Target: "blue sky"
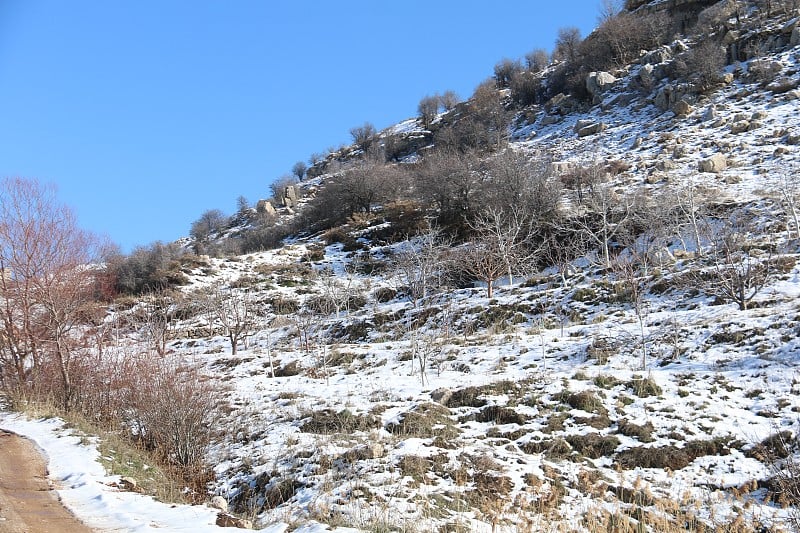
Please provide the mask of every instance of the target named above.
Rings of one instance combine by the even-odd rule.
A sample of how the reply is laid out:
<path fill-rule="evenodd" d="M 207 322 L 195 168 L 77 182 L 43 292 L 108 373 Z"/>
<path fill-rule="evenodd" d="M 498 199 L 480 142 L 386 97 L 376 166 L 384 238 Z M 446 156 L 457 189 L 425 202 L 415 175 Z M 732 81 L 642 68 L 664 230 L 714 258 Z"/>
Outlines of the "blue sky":
<path fill-rule="evenodd" d="M 585 36 L 596 24 L 600 0 L 521 1 L 370 1 L 310 2 L 137 0 L 127 1 L 0 0 L 0 176 L 20 176 L 58 185 L 59 197 L 75 210 L 83 227 L 108 236 L 126 251 L 139 244 L 174 240 L 184 235 L 202 212 L 215 207 L 231 214 L 241 194 L 252 202 L 269 196 L 269 184 L 315 152 L 350 141 L 349 129 L 369 121 L 380 129 L 414 115 L 422 96 L 452 90 L 465 99 L 504 57 L 516 59 L 535 48 L 552 49 L 559 27 L 577 26 Z"/>

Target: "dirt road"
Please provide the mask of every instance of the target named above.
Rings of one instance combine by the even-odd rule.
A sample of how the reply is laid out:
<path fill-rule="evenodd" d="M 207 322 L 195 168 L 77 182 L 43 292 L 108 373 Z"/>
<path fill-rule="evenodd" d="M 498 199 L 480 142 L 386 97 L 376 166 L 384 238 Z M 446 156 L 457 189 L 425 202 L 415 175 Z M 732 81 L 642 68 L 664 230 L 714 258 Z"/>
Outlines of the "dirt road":
<path fill-rule="evenodd" d="M 55 493 L 51 490 L 48 482 L 45 461 L 30 441 L 13 434 L 0 430 L 0 533 L 88 533 L 92 531 L 82 524 L 62 506 Z"/>

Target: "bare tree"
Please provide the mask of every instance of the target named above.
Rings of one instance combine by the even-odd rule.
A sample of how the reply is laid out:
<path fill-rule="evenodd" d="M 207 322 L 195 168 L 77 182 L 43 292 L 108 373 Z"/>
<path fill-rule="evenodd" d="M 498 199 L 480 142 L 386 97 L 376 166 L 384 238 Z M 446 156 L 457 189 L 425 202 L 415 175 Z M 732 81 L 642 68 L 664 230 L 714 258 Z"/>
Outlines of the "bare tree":
<path fill-rule="evenodd" d="M 750 236 L 750 221 L 746 220 L 742 214 L 719 222 L 715 227 L 713 238 L 712 258 L 713 262 L 712 268 L 706 273 L 711 275 L 710 283 L 706 283 L 708 290 L 717 296 L 737 304 L 740 310 L 746 310 L 753 299 L 772 279 L 774 272 L 770 265 L 770 257 L 769 244 L 767 252 L 757 255 L 758 247 L 754 246 Z M 705 279 L 701 274 L 701 280 Z"/>
<path fill-rule="evenodd" d="M 688 248 L 683 235 L 687 229 L 690 233 L 693 240 L 693 249 L 698 257 L 704 255 L 704 247 L 707 240 L 704 236 L 707 232 L 708 228 L 706 217 L 705 207 L 700 200 L 697 186 L 691 179 L 684 186 L 676 190 L 675 195 L 675 202 L 677 206 L 679 214 L 678 228 L 684 250 Z"/>
<path fill-rule="evenodd" d="M 257 326 L 255 307 L 255 301 L 250 291 L 223 287 L 216 285 L 209 288 L 204 295 L 204 305 L 207 310 L 209 318 L 222 327 L 223 334 L 229 338 L 232 355 L 236 355 L 239 344 L 243 342 L 246 346 L 247 338 L 254 334 Z"/>
<path fill-rule="evenodd" d="M 457 94 L 452 90 L 448 90 L 439 96 L 439 100 L 442 107 L 445 111 L 449 111 L 453 109 L 459 102 L 459 98 Z"/>
<path fill-rule="evenodd" d="M 646 254 L 640 254 L 630 250 L 627 255 L 615 258 L 613 267 L 617 277 L 623 284 L 628 300 L 636 317 L 639 328 L 639 337 L 642 355 L 641 364 L 641 370 L 646 370 L 648 359 L 648 350 L 646 330 L 647 312 L 647 301 L 646 297 L 650 283 L 647 265 L 648 258 Z"/>
<path fill-rule="evenodd" d="M 578 60 L 578 56 L 579 46 L 582 40 L 580 30 L 576 27 L 565 27 L 559 29 L 553 54 L 556 59 L 575 64 Z"/>
<path fill-rule="evenodd" d="M 446 238 L 441 230 L 437 228 L 432 228 L 411 240 L 407 241 L 405 246 L 395 255 L 395 274 L 401 285 L 407 288 L 412 303 L 416 308 L 420 301 L 424 301 L 428 296 L 442 287 L 444 283 L 444 267 L 446 252 L 451 244 L 450 239 Z"/>
<path fill-rule="evenodd" d="M 578 216 L 569 219 L 569 223 L 573 224 L 574 230 L 580 232 L 590 241 L 598 246 L 603 266 L 607 269 L 611 268 L 611 243 L 627 229 L 627 224 L 632 213 L 633 202 L 630 197 L 617 195 L 608 183 L 595 187 L 583 213 Z"/>
<path fill-rule="evenodd" d="M 548 66 L 550 59 L 549 54 L 545 49 L 537 48 L 525 55 L 527 67 L 529 71 L 536 73 L 543 71 Z"/>
<path fill-rule="evenodd" d="M 298 180 L 302 180 L 306 173 L 307 167 L 305 163 L 300 160 L 293 165 L 292 169 L 292 173 Z"/>
<path fill-rule="evenodd" d="M 58 381 L 57 390 L 49 391 L 58 394 L 64 408 L 69 410 L 73 397 L 73 378 L 74 358 L 80 355 L 80 328 L 94 299 L 95 279 L 99 269 L 91 265 L 102 256 L 103 246 L 98 238 L 79 228 L 72 210 L 57 202 L 54 189 L 30 180 L 17 178 L 0 180 L 0 383 L 12 398 L 24 398 L 30 385 L 46 385 L 38 382 L 45 364 L 55 368 Z"/>
<path fill-rule="evenodd" d="M 426 128 L 430 127 L 438 112 L 440 103 L 440 97 L 437 95 L 433 96 L 425 96 L 420 101 L 417 109 L 423 125 Z"/>
<path fill-rule="evenodd" d="M 790 238 L 800 239 L 800 209 L 798 205 L 798 200 L 800 197 L 800 174 L 797 169 L 789 169 L 781 174 L 780 179 L 777 185 L 777 191 L 783 209 L 787 218 L 787 233 Z"/>
<path fill-rule="evenodd" d="M 522 70 L 522 66 L 520 62 L 505 58 L 496 64 L 494 68 L 494 77 L 498 88 L 508 88 L 514 76 Z"/>
<path fill-rule="evenodd" d="M 533 221 L 528 213 L 518 206 L 511 206 L 506 209 L 490 208 L 476 216 L 469 224 L 479 242 L 484 243 L 481 247 L 485 252 L 495 254 L 497 259 L 504 264 L 509 285 L 513 285 L 514 275 L 525 271 L 533 262 L 539 251 L 538 247 L 532 246 L 531 238 L 534 230 Z M 480 264 L 486 264 L 484 259 Z"/>
<path fill-rule="evenodd" d="M 134 322 L 145 338 L 150 347 L 155 350 L 158 355 L 162 356 L 166 355 L 166 345 L 174 336 L 177 323 L 174 315 L 176 308 L 176 300 L 173 293 L 165 289 L 160 289 L 146 296 L 141 304 L 135 311 L 133 317 Z"/>
<path fill-rule="evenodd" d="M 370 122 L 366 122 L 362 125 L 350 129 L 350 134 L 356 146 L 360 148 L 365 153 L 367 153 L 374 142 L 377 138 L 377 131 L 374 126 Z"/>

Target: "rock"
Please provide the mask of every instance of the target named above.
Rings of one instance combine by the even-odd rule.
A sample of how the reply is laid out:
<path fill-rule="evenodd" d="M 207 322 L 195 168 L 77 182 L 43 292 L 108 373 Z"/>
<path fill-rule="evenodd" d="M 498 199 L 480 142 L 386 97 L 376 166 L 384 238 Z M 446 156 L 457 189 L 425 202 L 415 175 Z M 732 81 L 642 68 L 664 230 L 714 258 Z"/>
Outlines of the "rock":
<path fill-rule="evenodd" d="M 584 137 L 596 134 L 605 130 L 608 127 L 603 123 L 596 122 L 582 128 L 577 132 L 579 137 Z"/>
<path fill-rule="evenodd" d="M 712 127 L 716 128 L 721 127 L 727 124 L 727 119 L 721 117 L 712 123 Z"/>
<path fill-rule="evenodd" d="M 733 73 L 727 72 L 720 77 L 720 80 L 723 85 L 729 85 L 733 82 L 735 78 Z"/>
<path fill-rule="evenodd" d="M 680 100 L 672 106 L 672 110 L 676 116 L 680 117 L 684 117 L 691 113 L 692 108 L 690 104 L 684 100 Z"/>
<path fill-rule="evenodd" d="M 290 208 L 297 206 L 297 198 L 298 200 L 297 192 L 295 187 L 290 185 L 285 187 L 283 196 L 282 201 L 283 206 Z"/>
<path fill-rule="evenodd" d="M 643 87 L 648 88 L 653 87 L 655 81 L 654 72 L 654 67 L 650 64 L 646 64 L 638 71 L 638 76 L 639 80 Z"/>
<path fill-rule="evenodd" d="M 122 490 L 131 491 L 136 491 L 138 485 L 137 481 L 133 478 L 128 476 L 122 476 L 120 479 L 119 486 Z"/>
<path fill-rule="evenodd" d="M 213 508 L 220 510 L 224 513 L 228 513 L 228 501 L 223 497 L 218 495 L 213 497 L 212 497 L 208 505 Z"/>
<path fill-rule="evenodd" d="M 741 176 L 727 176 L 724 181 L 725 183 L 729 185 L 733 185 L 738 184 L 742 182 L 742 180 Z"/>
<path fill-rule="evenodd" d="M 260 214 L 264 214 L 272 216 L 276 216 L 276 212 L 270 201 L 262 199 L 257 202 L 256 207 L 256 212 Z"/>
<path fill-rule="evenodd" d="M 607 72 L 599 71 L 601 72 L 591 72 L 586 79 L 586 87 L 590 94 L 594 96 L 603 92 L 610 88 L 617 80 L 617 78 Z"/>
<path fill-rule="evenodd" d="M 738 134 L 749 131 L 751 127 L 751 123 L 747 120 L 741 120 L 736 122 L 730 126 L 730 130 L 732 134 Z"/>
<path fill-rule="evenodd" d="M 453 393 L 450 389 L 443 388 L 439 388 L 431 392 L 430 396 L 432 400 L 436 402 L 446 406 L 451 397 L 452 397 Z M 559 163 L 555 162 L 551 164 L 555 167 L 555 165 L 564 165 L 564 171 L 568 170 L 570 164 L 566 162 Z M 553 170 L 557 173 L 559 171 Z"/>
<path fill-rule="evenodd" d="M 790 46 L 794 47 L 800 45 L 800 26 L 796 26 L 792 31 L 790 39 Z"/>
<path fill-rule="evenodd" d="M 252 529 L 253 525 L 249 520 L 245 520 L 237 518 L 229 514 L 220 512 L 217 516 L 216 523 L 217 527 L 230 527 L 246 529 Z"/>
<path fill-rule="evenodd" d="M 718 153 L 708 158 L 700 161 L 699 166 L 699 170 L 702 172 L 718 173 L 727 169 L 727 158 L 722 154 Z"/>
<path fill-rule="evenodd" d="M 663 171 L 668 171 L 673 170 L 677 168 L 677 164 L 673 160 L 669 159 L 659 159 L 656 163 L 656 169 Z"/>
<path fill-rule="evenodd" d="M 541 119 L 540 124 L 541 126 L 545 126 L 554 124 L 558 123 L 562 120 L 561 117 L 554 115 L 546 115 Z"/>
<path fill-rule="evenodd" d="M 705 122 L 711 122 L 715 120 L 719 115 L 716 106 L 713 104 L 711 104 L 702 115 L 702 120 Z"/>
<path fill-rule="evenodd" d="M 791 133 L 787 135 L 786 140 L 786 144 L 791 145 L 796 145 L 800 144 L 800 134 L 793 134 Z"/>
<path fill-rule="evenodd" d="M 375 442 L 360 446 L 354 449 L 355 456 L 359 460 L 378 459 L 384 457 L 386 453 L 384 447 L 381 443 Z"/>
<path fill-rule="evenodd" d="M 641 137 L 637 137 L 634 141 L 632 145 L 632 148 L 637 148 L 641 147 L 644 141 L 645 140 Z"/>
<path fill-rule="evenodd" d="M 669 46 L 663 46 L 644 55 L 640 60 L 640 63 L 647 65 L 652 65 L 664 63 L 672 59 L 673 55 Z"/>
<path fill-rule="evenodd" d="M 562 93 L 559 93 L 551 98 L 545 105 L 545 109 L 550 113 L 567 114 L 575 110 L 579 107 L 579 103 L 573 98 Z"/>
<path fill-rule="evenodd" d="M 576 133 L 580 131 L 582 129 L 595 123 L 596 122 L 590 119 L 578 119 L 573 129 L 573 131 Z"/>

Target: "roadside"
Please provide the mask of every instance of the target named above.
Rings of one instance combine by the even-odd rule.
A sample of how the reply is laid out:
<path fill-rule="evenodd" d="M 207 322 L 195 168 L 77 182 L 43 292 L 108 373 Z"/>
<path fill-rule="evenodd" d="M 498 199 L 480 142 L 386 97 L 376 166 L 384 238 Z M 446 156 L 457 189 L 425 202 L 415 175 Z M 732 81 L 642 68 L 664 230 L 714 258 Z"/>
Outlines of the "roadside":
<path fill-rule="evenodd" d="M 46 462 L 31 441 L 15 434 L 0 430 L 0 531 L 11 533 L 91 533 L 92 531 L 75 518 L 61 503 L 55 493 L 51 489 L 47 476 Z"/>

